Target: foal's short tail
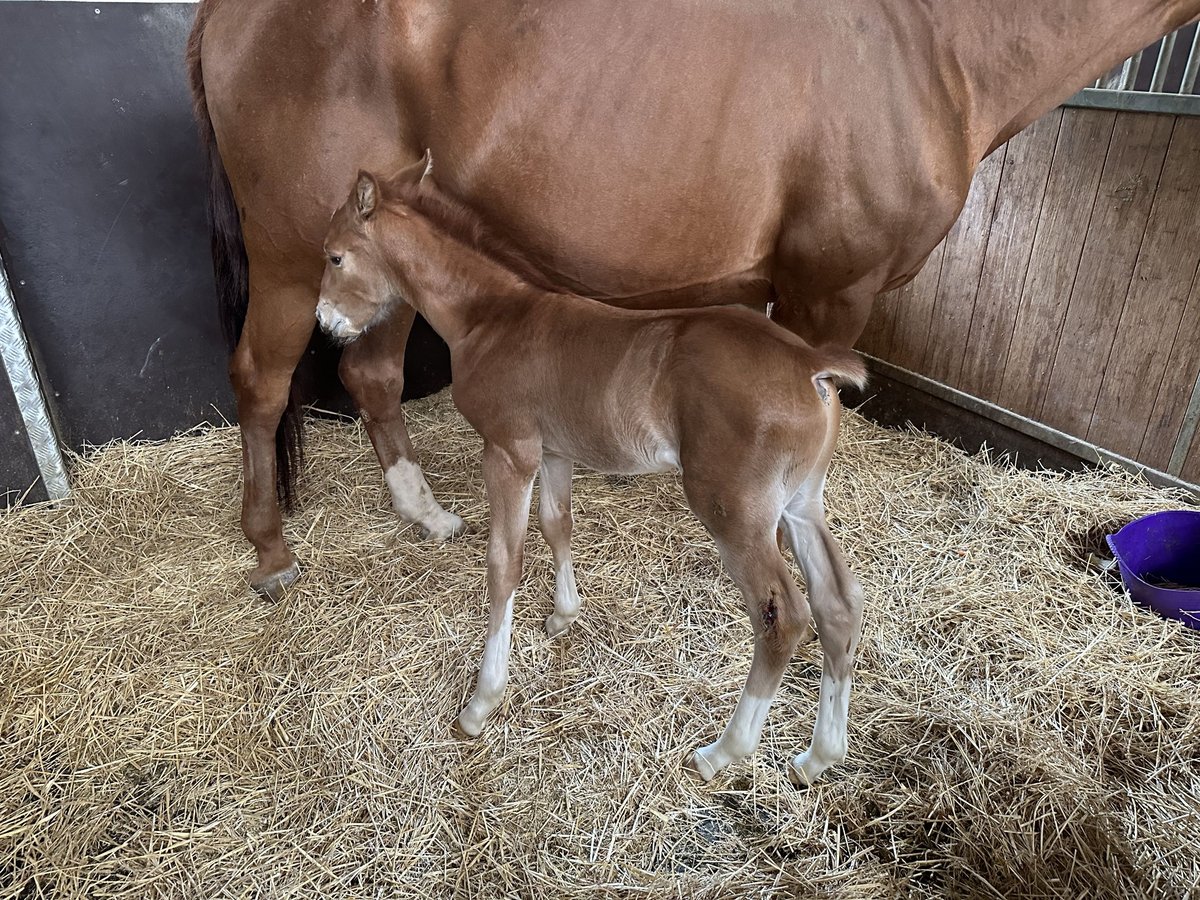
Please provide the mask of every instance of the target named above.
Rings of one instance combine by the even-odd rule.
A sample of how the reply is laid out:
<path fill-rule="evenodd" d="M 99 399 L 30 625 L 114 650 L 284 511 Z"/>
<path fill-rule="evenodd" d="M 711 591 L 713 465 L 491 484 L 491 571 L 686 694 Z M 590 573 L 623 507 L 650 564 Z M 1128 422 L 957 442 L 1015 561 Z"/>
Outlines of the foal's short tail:
<path fill-rule="evenodd" d="M 852 350 L 828 345 L 814 349 L 818 369 L 812 377 L 814 384 L 828 378 L 838 385 L 851 385 L 861 390 L 865 388 L 868 378 L 868 374 L 865 364 L 860 355 Z"/>
<path fill-rule="evenodd" d="M 237 205 L 219 150 L 208 107 L 201 63 L 201 45 L 206 22 L 217 4 L 211 0 L 200 3 L 187 46 L 186 59 L 196 119 L 209 173 L 208 208 L 212 257 L 221 326 L 231 352 L 236 348 L 246 318 L 249 302 L 249 267 Z M 289 510 L 292 505 L 295 481 L 303 459 L 303 436 L 301 410 L 293 392 L 276 432 L 277 494 Z"/>

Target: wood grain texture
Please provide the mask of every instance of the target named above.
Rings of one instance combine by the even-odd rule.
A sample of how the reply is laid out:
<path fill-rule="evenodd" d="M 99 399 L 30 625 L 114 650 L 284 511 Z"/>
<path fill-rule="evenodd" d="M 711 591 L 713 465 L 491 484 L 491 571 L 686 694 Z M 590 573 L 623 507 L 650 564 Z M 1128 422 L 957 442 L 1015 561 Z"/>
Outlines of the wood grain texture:
<path fill-rule="evenodd" d="M 1068 299 L 1074 283 L 1105 160 L 1116 119 L 1115 112 L 1084 109 L 1066 109 L 1045 192 L 1042 199 L 1032 254 L 997 400 L 1001 406 L 1036 419 L 1046 395 L 1051 365 L 1061 334 Z"/>
<path fill-rule="evenodd" d="M 1104 372 L 1094 412 L 1085 436 L 1093 442 L 1127 456 L 1137 455 L 1143 443 L 1177 339 L 1197 353 L 1197 335 L 1179 333 L 1200 262 L 1197 232 L 1200 225 L 1200 118 L 1180 116 L 1175 126 L 1128 295 Z M 1173 395 L 1164 400 L 1186 406 L 1191 384 L 1183 390 L 1167 387 Z"/>
<path fill-rule="evenodd" d="M 896 319 L 896 296 L 899 290 L 880 295 L 876 299 L 864 330 L 855 345 L 856 350 L 881 358 L 890 358 Z"/>
<path fill-rule="evenodd" d="M 1185 480 L 1195 484 L 1200 484 L 1200 433 L 1199 431 L 1193 441 L 1180 476 Z"/>
<path fill-rule="evenodd" d="M 993 214 L 1007 150 L 1007 146 L 1000 148 L 982 162 L 977 169 L 962 212 L 944 241 L 944 255 L 932 315 L 930 337 L 922 363 L 923 372 L 943 383 L 957 386 L 976 295 L 978 291 Z"/>
<path fill-rule="evenodd" d="M 1120 116 L 1114 129 L 1086 236 L 1077 274 L 1067 304 L 1062 335 L 1049 375 L 1049 385 L 1037 419 L 1071 434 L 1086 434 L 1091 422 L 1103 374 L 1130 287 L 1175 122 L 1175 116 L 1159 115 Z"/>
<path fill-rule="evenodd" d="M 881 298 L 860 347 L 876 356 L 961 389 L 1164 471 L 1168 469 L 1200 363 L 1200 118 L 1060 108 L 1010 141 L 997 167 L 982 167 L 960 221 L 912 283 Z M 1200 481 L 1200 437 L 1196 438 L 1178 475 Z"/>
<path fill-rule="evenodd" d="M 931 254 L 923 268 L 911 282 L 891 293 L 894 312 L 894 327 L 891 355 L 887 358 L 894 364 L 913 371 L 921 371 L 927 345 L 930 339 L 935 299 L 944 261 L 945 245 L 943 240 Z"/>
<path fill-rule="evenodd" d="M 1137 460 L 1162 471 L 1169 471 L 1171 459 L 1193 388 L 1200 371 L 1200 271 L 1193 278 L 1193 285 L 1165 367 L 1164 376 L 1157 393 L 1146 430 L 1136 456 Z M 1190 452 L 1195 451 L 1199 433 L 1193 441 Z M 1200 228 L 1194 235 L 1200 243 Z"/>
<path fill-rule="evenodd" d="M 969 334 L 965 342 L 958 387 L 973 395 L 993 399 L 997 396 L 1029 263 L 1037 224 L 1037 214 L 1045 189 L 1063 115 L 1063 109 L 1057 109 L 1043 117 L 1010 141 L 994 210 L 978 292 L 974 302 Z"/>

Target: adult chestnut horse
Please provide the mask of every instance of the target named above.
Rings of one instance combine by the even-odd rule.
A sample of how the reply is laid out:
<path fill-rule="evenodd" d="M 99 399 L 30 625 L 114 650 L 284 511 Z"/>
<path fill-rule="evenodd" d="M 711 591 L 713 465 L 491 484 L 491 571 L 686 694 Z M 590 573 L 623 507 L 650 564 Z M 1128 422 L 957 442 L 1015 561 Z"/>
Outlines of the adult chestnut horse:
<path fill-rule="evenodd" d="M 912 278 L 958 216 L 978 161 L 1037 117 L 1141 47 L 1200 15 L 1200 0 L 963 0 L 939 5 L 923 0 L 539 0 L 202 0 L 189 46 L 190 79 L 212 166 L 211 204 L 218 285 L 237 345 L 230 365 L 242 431 L 244 468 L 243 529 L 259 553 L 251 584 L 272 595 L 299 572 L 282 536 L 275 480 L 290 485 L 289 443 L 280 427 L 294 370 L 313 332 L 325 229 L 359 168 L 393 172 L 432 149 L 443 189 L 472 203 L 495 229 L 520 246 L 555 286 L 627 307 L 683 307 L 738 299 L 752 306 L 774 301 L 774 318 L 813 344 L 851 345 L 862 331 L 875 296 Z M 463 522 L 437 504 L 413 456 L 401 413 L 402 358 L 412 315 L 395 317 L 344 353 L 340 374 L 365 419 L 399 514 L 440 539 L 459 531 Z"/>

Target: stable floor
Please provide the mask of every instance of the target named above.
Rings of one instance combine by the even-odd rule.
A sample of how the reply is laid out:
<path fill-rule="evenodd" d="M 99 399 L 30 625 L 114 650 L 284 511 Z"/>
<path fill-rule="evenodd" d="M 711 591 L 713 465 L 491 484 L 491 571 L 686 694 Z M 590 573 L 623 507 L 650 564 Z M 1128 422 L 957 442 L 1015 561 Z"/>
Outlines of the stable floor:
<path fill-rule="evenodd" d="M 112 445 L 75 464 L 74 501 L 0 515 L 0 897 L 840 897 L 1195 897 L 1200 869 L 1200 634 L 1139 609 L 1086 560 L 1106 532 L 1140 514 L 1189 502 L 1116 471 L 1065 476 L 1014 471 L 925 436 L 883 430 L 849 414 L 827 488 L 831 523 L 867 593 L 867 618 L 850 712 L 850 758 L 809 791 L 792 788 L 784 764 L 810 740 L 819 681 L 819 644 L 804 645 L 788 671 L 758 754 L 705 786 L 682 767 L 691 749 L 716 737 L 731 712 L 749 664 L 750 632 L 739 598 L 671 475 L 622 480 L 576 472 L 574 548 L 584 614 L 565 639 L 548 640 L 541 627 L 552 601 L 550 556 L 531 525 L 526 579 L 518 593 L 509 696 L 478 740 L 457 739 L 450 728 L 473 680 L 483 642 L 486 512 L 475 436 L 443 395 L 407 405 L 413 437 L 439 499 L 474 523 L 474 532 L 452 544 L 432 545 L 392 516 L 370 444 L 358 424 L 309 422 L 309 457 L 297 512 L 285 526 L 305 575 L 278 605 L 250 596 L 244 582 L 253 557 L 238 528 L 240 455 L 236 428 L 215 428 L 154 445 Z"/>

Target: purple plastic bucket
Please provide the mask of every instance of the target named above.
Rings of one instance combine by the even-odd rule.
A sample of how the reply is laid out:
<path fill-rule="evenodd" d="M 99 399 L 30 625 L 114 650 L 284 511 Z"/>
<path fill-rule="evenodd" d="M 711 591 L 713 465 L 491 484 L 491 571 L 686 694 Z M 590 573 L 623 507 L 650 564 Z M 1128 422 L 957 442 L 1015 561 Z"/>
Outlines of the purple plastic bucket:
<path fill-rule="evenodd" d="M 1200 510 L 1174 510 L 1155 513 L 1134 520 L 1114 534 L 1107 537 L 1107 541 L 1119 565 L 1124 585 L 1134 599 L 1165 616 L 1177 619 L 1194 628 L 1200 629 Z M 1188 586 L 1191 590 L 1178 588 L 1169 585 Z"/>

